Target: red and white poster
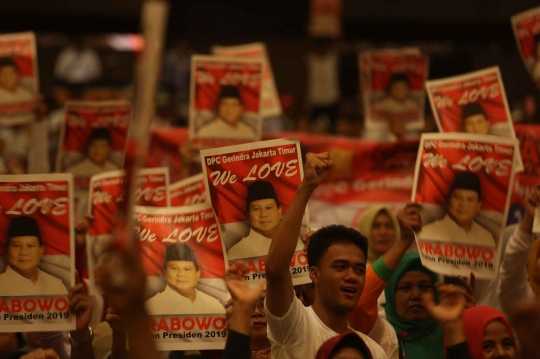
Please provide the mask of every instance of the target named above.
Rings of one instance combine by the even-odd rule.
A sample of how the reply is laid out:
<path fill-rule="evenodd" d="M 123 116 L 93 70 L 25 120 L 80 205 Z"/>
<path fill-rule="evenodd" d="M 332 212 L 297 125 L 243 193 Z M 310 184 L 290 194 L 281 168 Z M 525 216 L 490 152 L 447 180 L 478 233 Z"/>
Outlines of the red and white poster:
<path fill-rule="evenodd" d="M 56 172 L 62 172 L 73 173 L 76 187 L 88 188 L 90 177 L 105 172 L 122 169 L 123 165 L 127 140 L 131 118 L 132 106 L 129 102 L 121 101 L 102 101 L 96 102 L 70 101 L 65 104 L 66 112 L 66 118 L 61 137 L 61 146 L 57 157 Z"/>
<path fill-rule="evenodd" d="M 169 194 L 171 206 L 184 206 L 202 203 L 207 201 L 207 197 L 203 173 L 196 175 L 174 183 L 169 186 Z"/>
<path fill-rule="evenodd" d="M 39 174 L 41 175 L 2 176 L 0 180 L 0 263 L 0 332 L 55 331 L 75 330 L 75 321 L 68 308 L 69 304 L 68 292 L 75 283 L 73 205 L 73 185 L 72 176 L 67 174 Z"/>
<path fill-rule="evenodd" d="M 375 132 L 387 132 L 395 126 L 404 127 L 407 132 L 418 131 L 424 128 L 425 83 L 428 74 L 429 62 L 428 58 L 410 48 L 401 50 L 397 49 L 389 49 L 378 51 L 370 51 L 360 57 L 362 87 L 366 112 L 366 131 Z"/>
<path fill-rule="evenodd" d="M 155 207 L 169 207 L 170 205 L 169 188 L 168 190 L 169 182 L 169 169 L 166 167 L 160 167 L 158 168 L 146 168 L 138 171 L 138 187 L 135 193 L 134 203 L 142 206 Z"/>
<path fill-rule="evenodd" d="M 36 97 L 39 92 L 39 80 L 37 62 L 37 53 L 34 33 L 30 32 L 20 33 L 0 35 L 0 125 L 5 126 L 10 126 L 24 124 L 33 121 Z"/>
<path fill-rule="evenodd" d="M 86 243 L 87 255 L 87 262 L 90 282 L 94 285 L 92 289 L 97 287 L 96 279 L 98 278 L 97 267 L 99 259 L 105 248 L 111 243 L 115 229 L 115 220 L 119 210 L 120 203 L 125 200 L 125 172 L 122 170 L 108 172 L 96 175 L 92 177 L 90 183 L 89 204 L 88 213 L 93 216 L 93 220 L 89 225 Z"/>
<path fill-rule="evenodd" d="M 310 5 L 310 17 L 309 21 L 308 32 L 311 37 L 339 38 L 342 34 L 342 16 L 343 0 L 311 0 Z"/>
<path fill-rule="evenodd" d="M 264 67 L 263 60 L 235 58 L 231 57 L 205 56 L 196 55 L 192 57 L 191 80 L 190 113 L 189 127 L 190 137 L 196 147 L 215 147 L 256 141 L 261 138 L 262 126 L 262 119 L 260 114 Z"/>
<path fill-rule="evenodd" d="M 512 25 L 518 48 L 527 70 L 536 84 L 540 87 L 540 6 L 520 13 L 515 15 L 511 18 Z"/>
<path fill-rule="evenodd" d="M 147 275 L 147 298 L 145 304 L 150 316 L 150 323 L 154 338 L 160 350 L 223 349 L 226 338 L 225 303 L 228 298 L 227 289 L 222 278 L 226 270 L 224 248 L 219 229 L 210 203 L 189 206 L 164 208 L 136 206 L 134 210 L 135 232 L 140 243 L 143 262 Z"/>
<path fill-rule="evenodd" d="M 262 118 L 278 116 L 282 115 L 282 109 L 271 66 L 265 43 L 253 43 L 249 44 L 234 46 L 212 46 L 212 53 L 217 56 L 236 57 L 250 59 L 259 59 L 263 61 L 264 65 L 264 71 L 262 75 L 262 88 L 260 110 Z"/>
<path fill-rule="evenodd" d="M 265 278 L 266 257 L 271 243 L 271 239 L 280 223 L 282 216 L 286 214 L 296 191 L 303 177 L 303 170 L 299 142 L 295 139 L 283 139 L 205 150 L 201 151 L 206 186 L 213 209 L 222 232 L 229 261 L 244 260 L 248 271 L 246 278 L 250 284 Z M 294 284 L 303 284 L 309 282 L 307 260 L 299 233 L 298 243 L 290 268 Z M 303 230 L 307 230 L 309 223 L 307 211 L 305 213 Z"/>
<path fill-rule="evenodd" d="M 493 279 L 497 277 L 504 232 L 513 185 L 515 160 L 519 147 L 517 140 L 495 136 L 463 134 L 424 134 L 421 139 L 417 162 L 412 200 L 422 204 L 421 212 L 423 223 L 422 231 L 417 235 L 417 243 L 423 265 L 438 273 L 455 276 L 468 276 L 472 270 L 478 278 Z"/>

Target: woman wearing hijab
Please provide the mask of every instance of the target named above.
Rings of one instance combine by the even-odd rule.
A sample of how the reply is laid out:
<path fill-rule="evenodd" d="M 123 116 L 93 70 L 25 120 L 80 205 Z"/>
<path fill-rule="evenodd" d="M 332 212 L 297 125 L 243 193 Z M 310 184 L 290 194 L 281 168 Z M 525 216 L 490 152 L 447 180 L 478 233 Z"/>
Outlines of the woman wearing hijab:
<path fill-rule="evenodd" d="M 376 205 L 371 207 L 360 217 L 358 230 L 368 238 L 368 256 L 367 261 L 369 266 L 372 262 L 373 263 L 389 250 L 395 241 L 399 239 L 400 235 L 399 224 L 397 219 L 386 206 Z"/>
<path fill-rule="evenodd" d="M 465 334 L 468 344 L 472 359 L 516 359 L 518 358 L 516 341 L 511 326 L 503 314 L 494 308 L 486 306 L 477 306 L 464 311 L 462 319 Z"/>
<path fill-rule="evenodd" d="M 343 334 L 330 339 L 321 346 L 317 352 L 315 359 L 373 359 L 372 354 L 362 339 L 356 334 L 351 332 L 347 334 Z"/>

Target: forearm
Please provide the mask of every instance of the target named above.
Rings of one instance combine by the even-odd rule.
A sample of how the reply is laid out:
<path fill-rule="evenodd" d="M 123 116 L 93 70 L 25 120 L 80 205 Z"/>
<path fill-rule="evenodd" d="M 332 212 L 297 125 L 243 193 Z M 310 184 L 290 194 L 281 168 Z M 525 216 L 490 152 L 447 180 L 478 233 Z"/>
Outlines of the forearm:
<path fill-rule="evenodd" d="M 266 274 L 269 282 L 276 277 L 280 279 L 284 276 L 289 275 L 289 269 L 290 263 L 296 248 L 304 214 L 305 209 L 311 194 L 312 190 L 309 186 L 302 183 L 298 189 L 286 215 L 285 215 L 277 229 L 270 246 L 266 264 Z"/>
<path fill-rule="evenodd" d="M 84 329 L 71 332 L 71 338 L 77 343 L 71 346 L 71 359 L 94 359 L 94 355 L 91 335 L 89 329 Z"/>
<path fill-rule="evenodd" d="M 113 330 L 112 339 L 111 359 L 127 359 L 127 351 L 126 347 L 127 337 L 125 333 L 120 333 L 116 331 Z"/>
<path fill-rule="evenodd" d="M 461 321 L 460 319 L 459 321 L 448 323 L 443 325 L 443 329 L 445 336 L 445 344 L 447 347 L 456 345 L 466 341 L 466 339 Z"/>
<path fill-rule="evenodd" d="M 396 269 L 402 258 L 405 253 L 410 246 L 411 245 L 411 241 L 404 240 L 399 238 L 392 246 L 382 257 L 383 262 L 389 269 L 394 270 Z"/>
<path fill-rule="evenodd" d="M 121 316 L 126 319 L 127 336 L 129 341 L 130 349 L 130 359 L 159 359 L 159 354 L 155 347 L 154 341 L 150 330 L 148 318 L 143 306 L 141 308 Z"/>
<path fill-rule="evenodd" d="M 519 228 L 525 233 L 533 235 L 532 234 L 534 220 L 534 217 L 529 215 L 530 214 L 525 213 L 524 217 L 521 222 L 520 221 Z"/>
<path fill-rule="evenodd" d="M 228 335 L 224 354 L 222 359 L 251 359 L 250 341 L 250 337 L 241 333 L 236 332 L 231 328 L 228 333 Z"/>
<path fill-rule="evenodd" d="M 233 311 L 231 316 L 229 320 L 229 329 L 241 334 L 248 336 L 250 336 L 251 330 L 251 319 L 254 308 L 254 305 L 250 304 L 234 302 Z"/>
<path fill-rule="evenodd" d="M 69 359 L 70 355 L 66 352 L 64 344 L 64 337 L 62 332 L 41 332 L 39 335 L 42 349 L 53 349 L 58 355 L 60 359 Z"/>

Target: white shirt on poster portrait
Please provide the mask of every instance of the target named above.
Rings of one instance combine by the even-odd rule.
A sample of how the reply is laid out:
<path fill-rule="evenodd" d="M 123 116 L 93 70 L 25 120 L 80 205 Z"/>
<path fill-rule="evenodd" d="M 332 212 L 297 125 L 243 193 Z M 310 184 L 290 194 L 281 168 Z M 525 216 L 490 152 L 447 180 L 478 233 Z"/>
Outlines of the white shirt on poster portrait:
<path fill-rule="evenodd" d="M 296 359 L 315 358 L 316 354 L 318 350 L 324 342 L 338 335 L 338 334 L 324 324 L 314 311 L 311 306 L 305 307 L 299 299 L 294 297 L 290 307 L 287 312 L 281 317 L 277 317 L 271 314 L 265 305 L 265 311 L 268 323 L 268 337 L 272 346 L 272 359 Z M 366 345 L 370 351 L 373 359 L 386 359 L 387 355 L 380 345 L 363 333 L 357 332 L 350 328 L 350 330 L 356 332 Z"/>
<path fill-rule="evenodd" d="M 420 239 L 433 240 L 439 242 L 445 242 L 460 243 L 480 246 L 495 247 L 495 242 L 491 233 L 477 222 L 473 221 L 470 230 L 466 231 L 461 227 L 447 214 L 443 218 L 424 226 L 418 235 Z"/>
<path fill-rule="evenodd" d="M 388 97 L 375 103 L 373 107 L 375 110 L 392 114 L 400 114 L 411 113 L 419 111 L 419 105 L 413 100 L 409 98 L 402 102 L 399 102 L 394 99 L 390 97 Z M 417 113 L 412 119 L 416 119 L 421 114 Z"/>
<path fill-rule="evenodd" d="M 32 101 L 35 99 L 35 95 L 30 91 L 22 86 L 18 86 L 14 91 L 9 91 L 2 87 L 0 87 L 0 104 L 5 104 L 25 102 Z"/>
<path fill-rule="evenodd" d="M 236 244 L 228 250 L 227 254 L 229 260 L 234 260 L 244 258 L 248 258 L 259 257 L 268 255 L 269 248 L 271 243 L 271 239 L 264 236 L 256 232 L 251 228 L 248 236 L 244 237 Z M 303 251 L 304 244 L 299 237 L 295 251 Z"/>
<path fill-rule="evenodd" d="M 196 298 L 194 302 L 192 302 L 187 298 L 176 292 L 167 285 L 164 291 L 156 294 L 145 302 L 146 308 L 150 315 L 183 314 L 225 314 L 225 307 L 216 299 L 196 289 Z"/>
<path fill-rule="evenodd" d="M 33 296 L 56 295 L 67 295 L 68 293 L 67 289 L 61 280 L 49 274 L 37 269 L 38 274 L 36 282 L 34 284 L 31 280 L 24 277 L 15 271 L 8 265 L 4 273 L 0 274 L 0 296 Z"/>
<path fill-rule="evenodd" d="M 234 127 L 218 117 L 214 120 L 200 128 L 196 135 L 202 138 L 213 138 L 226 139 L 251 140 L 255 139 L 256 135 L 253 129 L 240 121 Z"/>
<path fill-rule="evenodd" d="M 92 161 L 86 158 L 78 163 L 67 168 L 65 172 L 71 173 L 76 177 L 89 177 L 105 172 L 118 170 L 120 168 L 115 163 L 108 161 L 105 162 L 104 166 L 98 166 Z"/>

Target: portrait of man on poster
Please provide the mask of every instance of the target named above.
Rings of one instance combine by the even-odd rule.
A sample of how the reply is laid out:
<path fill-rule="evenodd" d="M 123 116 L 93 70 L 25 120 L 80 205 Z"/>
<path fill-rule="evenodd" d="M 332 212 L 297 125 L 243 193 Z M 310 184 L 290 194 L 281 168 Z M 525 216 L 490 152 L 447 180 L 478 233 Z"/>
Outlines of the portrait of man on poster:
<path fill-rule="evenodd" d="M 35 98 L 35 94 L 20 84 L 20 75 L 19 70 L 14 60 L 10 57 L 0 57 L 0 103 L 15 103 L 29 101 L 33 101 Z"/>

